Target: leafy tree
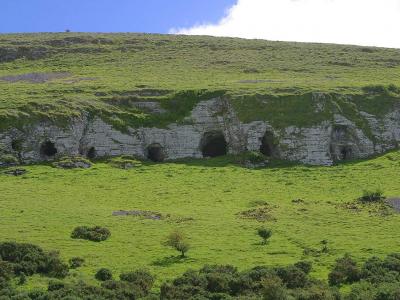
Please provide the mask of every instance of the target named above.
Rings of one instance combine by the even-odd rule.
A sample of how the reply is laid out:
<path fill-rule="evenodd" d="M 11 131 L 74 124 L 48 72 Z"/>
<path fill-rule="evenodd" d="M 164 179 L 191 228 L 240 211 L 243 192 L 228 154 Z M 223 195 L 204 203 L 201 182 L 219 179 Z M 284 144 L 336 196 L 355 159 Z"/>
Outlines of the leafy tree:
<path fill-rule="evenodd" d="M 268 240 L 272 235 L 272 231 L 271 230 L 264 227 L 257 229 L 257 234 L 263 239 L 263 243 L 264 245 L 267 244 Z"/>
<path fill-rule="evenodd" d="M 185 235 L 181 232 L 177 230 L 170 233 L 170 234 L 167 239 L 166 244 L 168 246 L 173 248 L 179 252 L 181 253 L 181 257 L 183 258 L 190 248 L 190 244 L 189 244 Z"/>

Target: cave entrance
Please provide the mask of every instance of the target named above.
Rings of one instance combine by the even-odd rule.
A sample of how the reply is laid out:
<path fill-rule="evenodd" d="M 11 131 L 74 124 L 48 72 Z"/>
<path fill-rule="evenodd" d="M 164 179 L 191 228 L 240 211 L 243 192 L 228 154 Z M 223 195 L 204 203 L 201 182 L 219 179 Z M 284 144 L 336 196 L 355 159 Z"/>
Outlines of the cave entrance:
<path fill-rule="evenodd" d="M 95 159 L 97 155 L 95 147 L 90 147 L 92 148 L 88 148 L 90 149 L 88 150 L 86 155 L 88 159 Z"/>
<path fill-rule="evenodd" d="M 40 150 L 40 154 L 45 157 L 52 157 L 56 155 L 58 151 L 57 150 L 54 143 L 50 141 L 45 141 L 47 142 L 42 143 Z"/>
<path fill-rule="evenodd" d="M 201 150 L 204 158 L 205 157 L 216 157 L 226 155 L 228 150 L 227 143 L 224 136 L 222 132 L 218 131 L 214 131 L 216 132 L 209 132 L 205 133 L 201 142 Z"/>
<path fill-rule="evenodd" d="M 269 157 L 274 155 L 276 151 L 275 138 L 273 133 L 269 131 L 266 131 L 266 132 L 262 138 L 261 141 L 260 152 L 264 155 Z"/>
<path fill-rule="evenodd" d="M 163 147 L 160 144 L 156 143 L 157 144 L 152 144 L 147 147 L 147 158 L 152 161 L 155 162 L 163 162 L 165 159 L 165 155 Z"/>
<path fill-rule="evenodd" d="M 352 149 L 350 147 L 346 146 L 340 148 L 340 159 L 343 160 L 347 160 L 352 158 Z"/>

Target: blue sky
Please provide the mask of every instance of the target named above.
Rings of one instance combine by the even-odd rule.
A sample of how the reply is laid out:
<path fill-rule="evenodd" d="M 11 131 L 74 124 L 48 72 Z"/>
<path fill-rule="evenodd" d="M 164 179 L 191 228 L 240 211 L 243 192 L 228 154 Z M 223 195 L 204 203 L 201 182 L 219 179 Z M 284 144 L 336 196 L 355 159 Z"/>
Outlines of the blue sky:
<path fill-rule="evenodd" d="M 215 23 L 225 15 L 226 10 L 234 4 L 237 0 L 1 0 L 0 19 L 0 33 L 23 32 L 59 32 L 68 29 L 72 31 L 87 32 L 135 32 L 168 33 L 171 28 L 189 27 L 203 23 Z"/>

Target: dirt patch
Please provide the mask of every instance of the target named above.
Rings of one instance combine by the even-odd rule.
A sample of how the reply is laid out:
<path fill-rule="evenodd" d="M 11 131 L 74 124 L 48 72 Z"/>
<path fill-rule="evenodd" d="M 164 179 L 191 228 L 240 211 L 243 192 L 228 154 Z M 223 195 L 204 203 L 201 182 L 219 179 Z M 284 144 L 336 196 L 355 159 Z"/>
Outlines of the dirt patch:
<path fill-rule="evenodd" d="M 65 157 L 58 161 L 53 163 L 53 166 L 58 168 L 65 169 L 77 169 L 75 168 L 87 169 L 91 167 L 92 166 L 90 162 L 87 160 L 81 157 Z"/>
<path fill-rule="evenodd" d="M 393 214 L 394 208 L 388 201 L 389 200 L 384 200 L 370 203 L 366 203 L 361 201 L 356 200 L 358 201 L 349 202 L 338 204 L 337 203 L 336 208 L 349 210 L 350 211 L 356 213 L 368 212 L 370 215 L 377 216 L 383 216 L 381 217 L 388 216 L 392 214 Z"/>
<path fill-rule="evenodd" d="M 0 80 L 15 83 L 13 82 L 18 82 L 23 81 L 33 83 L 42 83 L 53 80 L 66 78 L 72 76 L 72 74 L 67 72 L 53 72 L 49 73 L 29 73 L 17 75 L 13 75 L 5 76 L 0 77 Z"/>
<path fill-rule="evenodd" d="M 25 169 L 17 168 L 19 169 L 13 169 L 5 171 L 4 174 L 8 175 L 17 176 L 21 176 L 27 173 L 28 171 Z"/>
<path fill-rule="evenodd" d="M 400 212 L 400 198 L 390 198 L 385 201 L 397 212 Z"/>
<path fill-rule="evenodd" d="M 125 210 L 117 210 L 119 211 L 115 211 L 111 214 L 114 216 L 127 217 L 131 216 L 133 217 L 137 217 L 142 219 L 146 219 L 158 221 L 164 220 L 171 223 L 176 223 L 178 224 L 190 222 L 194 221 L 194 217 L 180 216 L 174 216 L 174 217 L 169 214 L 163 214 L 159 212 L 152 211 L 138 210 L 133 210 L 129 211 Z"/>
<path fill-rule="evenodd" d="M 267 205 L 263 205 L 263 206 L 248 210 L 237 213 L 237 217 L 244 219 L 251 219 L 256 220 L 260 222 L 266 222 L 270 221 L 275 222 L 276 220 L 272 213 L 274 209 L 276 206 Z"/>
<path fill-rule="evenodd" d="M 167 215 L 164 216 L 164 215 L 158 212 L 148 211 L 136 210 L 128 211 L 122 210 L 118 210 L 120 211 L 115 211 L 111 214 L 114 216 L 127 216 L 140 217 L 145 219 L 158 220 L 162 220 L 171 216 Z"/>

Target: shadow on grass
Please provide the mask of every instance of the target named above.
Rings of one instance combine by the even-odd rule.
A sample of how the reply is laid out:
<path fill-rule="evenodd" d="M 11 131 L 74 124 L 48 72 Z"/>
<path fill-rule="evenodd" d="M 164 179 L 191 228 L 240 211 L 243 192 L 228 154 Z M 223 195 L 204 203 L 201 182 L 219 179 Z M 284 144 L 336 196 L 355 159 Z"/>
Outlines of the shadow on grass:
<path fill-rule="evenodd" d="M 170 257 L 166 257 L 159 259 L 158 259 L 151 263 L 151 265 L 156 266 L 164 267 L 168 267 L 175 264 L 188 263 L 192 263 L 196 261 L 195 259 L 188 257 L 174 256 L 168 256 Z"/>

